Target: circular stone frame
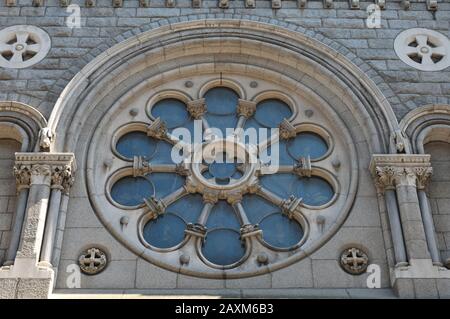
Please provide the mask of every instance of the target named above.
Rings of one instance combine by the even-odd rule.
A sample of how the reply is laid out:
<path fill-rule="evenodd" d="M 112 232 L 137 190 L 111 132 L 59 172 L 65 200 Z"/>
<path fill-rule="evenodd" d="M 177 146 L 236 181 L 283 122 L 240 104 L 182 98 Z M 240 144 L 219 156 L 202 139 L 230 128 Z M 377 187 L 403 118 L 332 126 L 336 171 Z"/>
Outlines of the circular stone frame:
<path fill-rule="evenodd" d="M 450 66 L 450 40 L 444 35 L 436 31 L 422 28 L 413 28 L 401 32 L 396 38 L 394 42 L 394 48 L 397 55 L 403 62 L 412 67 L 422 71 L 440 71 Z"/>
<path fill-rule="evenodd" d="M 46 57 L 51 48 L 51 40 L 48 34 L 43 30 L 37 27 L 29 25 L 16 25 L 0 30 L 0 44 L 4 45 L 0 51 L 0 67 L 16 69 L 26 68 L 38 63 Z M 28 52 L 32 52 L 35 54 L 30 58 L 24 61 L 22 56 Z M 12 56 L 9 60 L 4 56 L 5 52 L 6 52 Z M 34 43 L 32 44 L 28 44 L 30 38 Z M 22 58 L 14 58 L 14 56 Z M 15 40 L 14 44 L 11 42 Z M 9 47 L 9 49 L 3 49 Z"/>

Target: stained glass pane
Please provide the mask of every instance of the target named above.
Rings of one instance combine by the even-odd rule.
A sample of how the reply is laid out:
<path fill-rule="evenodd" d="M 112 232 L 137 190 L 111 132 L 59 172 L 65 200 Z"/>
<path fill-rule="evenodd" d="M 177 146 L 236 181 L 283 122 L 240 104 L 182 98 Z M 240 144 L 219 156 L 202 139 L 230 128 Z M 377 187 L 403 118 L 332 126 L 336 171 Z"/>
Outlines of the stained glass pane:
<path fill-rule="evenodd" d="M 255 115 L 254 116 L 255 120 L 260 124 L 265 127 L 278 127 L 279 125 L 285 118 L 288 119 L 292 116 L 292 112 L 289 106 L 284 102 L 277 99 L 269 99 L 259 103 L 257 106 Z"/>
<path fill-rule="evenodd" d="M 202 251 L 203 255 L 211 262 L 218 265 L 229 265 L 239 261 L 245 254 L 245 248 L 242 244 L 239 233 L 235 231 L 228 229 L 216 229 L 208 232 L 206 238 Z"/>
<path fill-rule="evenodd" d="M 334 194 L 332 186 L 322 178 L 314 176 L 309 178 L 301 177 L 291 174 L 275 174 L 273 175 L 266 175 L 261 178 L 261 182 L 264 187 L 283 198 L 287 198 L 292 195 L 303 199 L 303 203 L 313 206 L 319 206 L 325 204 L 331 200 Z"/>
<path fill-rule="evenodd" d="M 280 213 L 276 213 L 268 216 L 261 221 L 260 226 L 263 232 L 263 238 L 265 242 L 272 246 L 280 248 L 288 248 L 293 246 L 300 242 L 300 241 L 303 236 L 303 231 L 301 227 L 294 219 L 290 219 L 286 216 Z"/>
<path fill-rule="evenodd" d="M 111 190 L 111 196 L 113 200 L 122 205 L 127 206 L 136 206 L 145 203 L 143 199 L 154 195 L 154 188 L 151 182 L 144 178 L 140 177 L 124 177 L 116 182 L 113 186 Z"/>
<path fill-rule="evenodd" d="M 195 223 L 197 222 L 204 205 L 202 196 L 197 194 L 193 195 L 194 194 L 190 194 L 183 197 L 167 207 L 166 211 L 173 213 L 183 218 L 186 222 L 191 223 Z"/>
<path fill-rule="evenodd" d="M 235 114 L 239 98 L 238 94 L 231 89 L 223 87 L 217 87 L 209 90 L 204 96 L 207 107 L 207 112 L 213 114 L 222 115 L 231 114 Z"/>
<path fill-rule="evenodd" d="M 290 154 L 293 158 L 297 160 L 301 157 L 306 157 L 309 155 L 311 159 L 315 159 L 325 155 L 328 149 L 328 145 L 322 137 L 314 133 L 306 132 L 304 133 L 300 133 L 293 139 L 289 140 L 288 145 L 288 150 Z"/>
<path fill-rule="evenodd" d="M 179 160 L 175 163 L 173 159 L 178 159 L 178 157 L 174 157 L 172 160 L 172 155 L 173 145 L 163 141 L 159 141 L 157 150 L 155 154 L 151 159 L 151 163 L 153 164 L 177 164 L 182 160 Z M 181 155 L 182 157 L 182 152 Z"/>
<path fill-rule="evenodd" d="M 145 132 L 134 131 L 136 132 L 131 132 L 124 135 L 119 139 L 116 145 L 116 150 L 123 156 L 127 158 L 131 159 L 135 156 L 143 156 L 147 158 L 152 157 L 156 150 L 158 141 L 155 140 L 147 136 Z"/>
<path fill-rule="evenodd" d="M 321 178 L 317 177 L 312 177 L 310 178 L 303 178 L 298 180 L 294 187 L 294 194 L 299 197 L 302 197 L 305 204 L 313 206 L 319 206 L 328 203 L 332 198 L 334 194 L 333 188 L 328 182 Z"/>
<path fill-rule="evenodd" d="M 156 192 L 155 196 L 158 198 L 161 198 L 173 192 L 178 189 L 184 185 L 184 178 L 178 174 L 172 173 L 152 173 L 147 176 L 155 186 Z"/>
<path fill-rule="evenodd" d="M 149 221 L 145 226 L 143 232 L 144 239 L 151 245 L 155 247 L 162 248 L 170 248 L 175 246 L 182 242 L 184 238 L 184 231 L 186 226 L 183 220 L 177 216 L 169 213 L 157 217 L 157 219 Z"/>
<path fill-rule="evenodd" d="M 165 99 L 158 102 L 152 107 L 151 112 L 154 118 L 160 117 L 166 124 L 168 128 L 172 128 L 176 127 L 181 126 L 186 122 L 187 122 L 190 116 L 184 103 L 176 99 Z"/>
<path fill-rule="evenodd" d="M 210 214 L 206 224 L 207 228 L 211 228 L 222 227 L 234 229 L 239 230 L 240 228 L 240 224 L 237 217 L 233 207 L 223 200 L 219 200 L 214 206 Z"/>
<path fill-rule="evenodd" d="M 271 203 L 259 196 L 255 195 L 248 195 L 243 197 L 242 204 L 244 208 L 246 214 L 249 220 L 253 224 L 259 224 L 259 223 L 263 217 L 271 213 L 278 211 L 279 209 L 277 206 Z"/>

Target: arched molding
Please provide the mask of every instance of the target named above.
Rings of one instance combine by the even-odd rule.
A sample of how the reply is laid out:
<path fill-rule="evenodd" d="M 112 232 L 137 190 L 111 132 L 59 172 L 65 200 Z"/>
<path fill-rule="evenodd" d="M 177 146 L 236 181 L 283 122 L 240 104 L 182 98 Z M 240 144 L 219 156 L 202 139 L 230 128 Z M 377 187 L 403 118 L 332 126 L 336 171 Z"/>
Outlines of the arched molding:
<path fill-rule="evenodd" d="M 21 144 L 21 152 L 27 152 L 34 151 L 39 137 L 39 133 L 41 129 L 47 126 L 47 122 L 43 115 L 39 111 L 32 107 L 23 103 L 12 101 L 0 101 L 0 138 L 6 138 L 15 140 Z"/>
<path fill-rule="evenodd" d="M 363 128 L 366 140 L 372 153 L 383 153 L 392 151 L 389 140 L 391 133 L 398 130 L 397 120 L 388 100 L 380 89 L 389 97 L 392 93 L 379 76 L 367 70 L 365 63 L 342 46 L 320 35 L 293 24 L 270 20 L 270 24 L 262 18 L 254 17 L 250 20 L 246 17 L 237 16 L 231 19 L 201 19 L 197 16 L 186 16 L 153 23 L 138 31 L 134 30 L 135 35 L 108 49 L 89 62 L 84 68 L 77 73 L 61 94 L 53 110 L 49 120 L 49 127 L 57 133 L 58 139 L 54 150 L 63 151 L 74 150 L 81 123 L 89 119 L 100 101 L 106 97 L 117 100 L 126 89 L 150 76 L 152 71 L 172 70 L 175 74 L 184 60 L 195 68 L 194 63 L 209 62 L 211 68 L 228 61 L 230 56 L 249 67 L 263 60 L 268 69 L 273 68 L 302 83 L 323 91 L 329 102 L 334 100 L 336 105 L 341 105 L 343 114 Z"/>
<path fill-rule="evenodd" d="M 450 141 L 450 104 L 433 104 L 431 105 L 425 105 L 411 111 L 404 117 L 400 123 L 401 130 L 408 137 L 412 152 L 414 153 L 425 154 L 424 145 L 429 142 L 436 141 L 442 141 L 446 142 Z"/>

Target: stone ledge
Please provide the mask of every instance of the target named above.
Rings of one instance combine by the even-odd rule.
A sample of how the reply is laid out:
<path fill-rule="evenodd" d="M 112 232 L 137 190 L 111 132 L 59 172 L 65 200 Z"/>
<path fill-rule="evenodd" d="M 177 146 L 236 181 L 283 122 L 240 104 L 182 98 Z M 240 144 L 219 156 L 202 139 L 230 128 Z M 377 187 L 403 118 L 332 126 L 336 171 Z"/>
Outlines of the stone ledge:
<path fill-rule="evenodd" d="M 329 298 L 340 299 L 367 298 L 390 299 L 396 297 L 391 289 L 199 289 L 173 289 L 169 290 L 163 289 L 139 290 L 114 290 L 82 289 L 55 289 L 49 298 L 54 299 L 103 299 L 107 298 L 120 299 L 136 299 L 140 298 L 147 299 L 158 299 L 162 298 L 171 299 L 207 299 L 230 298 Z"/>

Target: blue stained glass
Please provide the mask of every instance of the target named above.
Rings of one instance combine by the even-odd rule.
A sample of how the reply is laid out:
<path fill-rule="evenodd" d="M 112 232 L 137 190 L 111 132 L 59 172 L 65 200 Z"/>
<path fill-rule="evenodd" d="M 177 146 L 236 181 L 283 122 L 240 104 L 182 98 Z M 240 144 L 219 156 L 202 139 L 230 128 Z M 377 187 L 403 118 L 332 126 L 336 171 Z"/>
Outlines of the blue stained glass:
<path fill-rule="evenodd" d="M 279 210 L 277 206 L 273 204 L 261 197 L 257 195 L 247 195 L 243 197 L 242 204 L 244 208 L 246 214 L 249 220 L 253 224 L 258 224 L 264 216 Z"/>
<path fill-rule="evenodd" d="M 219 157 L 217 161 L 215 161 L 209 165 L 209 171 L 215 178 L 222 179 L 231 178 L 236 172 L 237 168 L 237 164 L 235 161 L 231 162 L 230 163 L 231 160 L 226 158 L 226 154 L 222 153 L 216 155 Z"/>
<path fill-rule="evenodd" d="M 231 89 L 224 87 L 217 87 L 209 90 L 204 96 L 207 107 L 207 112 L 212 114 L 221 115 L 232 114 L 235 116 L 236 109 L 238 102 L 239 97 L 237 93 Z"/>
<path fill-rule="evenodd" d="M 201 195 L 197 194 L 190 194 L 185 196 L 173 203 L 167 207 L 166 211 L 173 213 L 183 218 L 186 222 L 191 223 L 196 223 L 199 217 L 204 206 L 203 199 Z"/>
<path fill-rule="evenodd" d="M 269 99 L 258 103 L 254 117 L 257 122 L 266 127 L 278 127 L 279 125 L 285 118 L 288 119 L 292 116 L 292 112 L 289 106 L 284 102 L 277 99 Z"/>
<path fill-rule="evenodd" d="M 160 117 L 166 124 L 168 128 L 172 128 L 180 126 L 187 122 L 190 116 L 184 103 L 176 99 L 165 99 L 158 102 L 152 107 L 151 112 L 154 118 Z"/>
<path fill-rule="evenodd" d="M 235 128 L 237 124 L 237 118 L 235 114 L 229 115 L 218 115 L 206 113 L 205 117 L 210 127 L 219 129 L 222 133 L 222 137 L 225 137 L 233 133 Z"/>
<path fill-rule="evenodd" d="M 202 249 L 202 252 L 206 259 L 215 264 L 224 266 L 225 265 L 229 265 L 238 262 L 245 254 L 245 248 L 242 244 L 239 233 L 235 231 L 228 229 L 215 229 L 208 232 L 206 238 L 204 245 Z"/>
<path fill-rule="evenodd" d="M 207 228 L 211 228 L 222 227 L 238 230 L 240 229 L 240 224 L 233 207 L 223 200 L 219 200 L 213 207 L 209 216 L 206 224 Z"/>
<path fill-rule="evenodd" d="M 157 152 L 155 154 L 151 159 L 151 163 L 154 164 L 174 164 L 172 157 L 172 153 L 173 145 L 170 144 L 164 141 L 159 141 L 158 144 Z M 177 163 L 179 162 L 175 163 L 176 164 L 179 164 Z"/>
<path fill-rule="evenodd" d="M 319 206 L 327 203 L 331 200 L 334 195 L 334 192 L 332 187 L 328 182 L 321 178 L 317 177 L 313 177 L 309 178 L 303 178 L 298 180 L 295 186 L 294 193 L 297 197 L 302 197 L 305 204 L 313 206 Z"/>
<path fill-rule="evenodd" d="M 263 238 L 265 242 L 272 246 L 280 248 L 288 248 L 293 246 L 300 242 L 303 236 L 303 231 L 300 225 L 295 220 L 291 219 L 284 215 L 280 213 L 277 213 L 266 216 L 259 224 L 263 232 Z"/>
<path fill-rule="evenodd" d="M 293 139 L 289 140 L 288 145 L 288 150 L 290 154 L 293 158 L 297 160 L 301 157 L 306 157 L 309 155 L 312 159 L 316 159 L 321 157 L 326 154 L 328 148 L 327 144 L 322 137 L 317 134 L 308 132 L 309 133 L 300 133 Z"/>
<path fill-rule="evenodd" d="M 293 165 L 295 161 L 294 160 L 289 154 L 287 150 L 287 145 L 288 145 L 286 140 L 282 140 L 280 139 L 278 143 L 275 143 L 271 145 L 266 149 L 262 149 L 259 154 L 260 159 L 266 164 L 267 160 L 271 160 L 274 158 L 279 160 L 279 164 L 282 165 Z M 275 154 L 277 148 L 278 150 L 278 155 Z"/>
<path fill-rule="evenodd" d="M 145 240 L 151 245 L 155 247 L 164 249 L 173 247 L 177 245 L 183 241 L 184 237 L 184 232 L 186 225 L 182 219 L 174 214 L 167 213 L 160 216 L 156 219 L 149 221 L 144 227 L 143 232 L 143 236 Z"/>
<path fill-rule="evenodd" d="M 274 174 L 270 175 L 265 175 L 260 178 L 262 185 L 267 189 L 279 196 L 283 198 L 287 198 L 293 194 L 293 187 L 295 182 L 299 179 L 297 175 L 291 174 Z"/>
<path fill-rule="evenodd" d="M 127 206 L 136 206 L 144 203 L 144 198 L 150 197 L 154 195 L 154 187 L 151 182 L 144 178 L 140 177 L 124 177 L 116 182 L 112 187 L 111 192 L 111 196 L 113 200 L 122 205 Z"/>
<path fill-rule="evenodd" d="M 126 134 L 120 137 L 116 145 L 116 150 L 123 156 L 131 159 L 135 156 L 143 156 L 150 159 L 157 149 L 158 141 L 148 137 L 146 133 L 138 131 L 134 131 Z"/>
<path fill-rule="evenodd" d="M 178 189 L 184 185 L 184 178 L 178 174 L 172 173 L 153 173 L 147 176 L 151 181 L 154 185 L 156 189 L 156 194 L 154 195 L 158 198 L 161 198 L 173 192 Z"/>
<path fill-rule="evenodd" d="M 308 178 L 299 178 L 298 176 L 291 174 L 275 174 L 273 175 L 266 175 L 261 177 L 261 182 L 264 187 L 281 197 L 286 198 L 292 195 L 303 199 L 303 203 L 313 206 L 319 206 L 325 204 L 331 200 L 334 195 L 334 191 L 331 185 L 323 179 L 315 176 Z"/>

